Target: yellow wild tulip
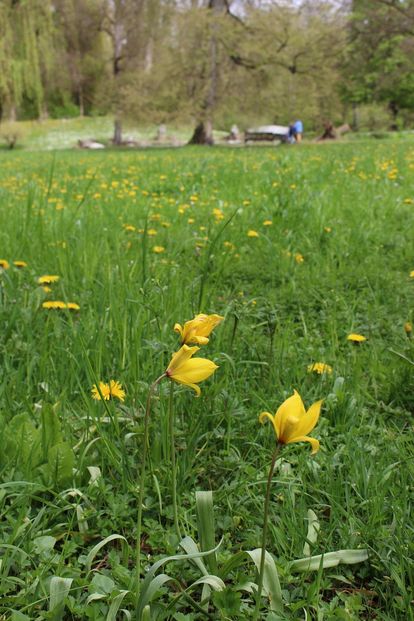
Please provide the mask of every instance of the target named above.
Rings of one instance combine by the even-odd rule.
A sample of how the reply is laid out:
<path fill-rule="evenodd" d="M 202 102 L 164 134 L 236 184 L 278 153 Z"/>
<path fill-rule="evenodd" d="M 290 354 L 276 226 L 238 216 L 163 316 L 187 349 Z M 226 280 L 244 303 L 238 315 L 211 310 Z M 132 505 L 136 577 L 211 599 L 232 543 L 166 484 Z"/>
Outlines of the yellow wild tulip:
<path fill-rule="evenodd" d="M 178 322 L 174 326 L 174 331 L 181 335 L 181 344 L 191 344 L 204 345 L 208 343 L 209 339 L 208 337 L 214 328 L 224 319 L 222 316 L 215 314 L 210 315 L 202 314 L 198 314 L 195 318 L 186 322 L 183 327 Z"/>
<path fill-rule="evenodd" d="M 201 358 L 192 359 L 192 356 L 201 348 L 197 347 L 189 347 L 184 344 L 179 351 L 174 353 L 165 373 L 167 377 L 176 382 L 190 387 L 194 389 L 198 397 L 202 392 L 197 384 L 211 376 L 218 367 L 211 361 L 207 359 Z"/>
<path fill-rule="evenodd" d="M 275 414 L 274 416 L 268 412 L 262 412 L 259 417 L 259 421 L 263 424 L 266 418 L 272 422 L 278 443 L 283 444 L 298 442 L 309 442 L 312 447 L 312 454 L 315 454 L 319 449 L 319 441 L 307 435 L 315 426 L 319 418 L 321 407 L 323 400 L 317 401 L 306 411 L 302 400 L 296 389 L 293 395 L 284 401 Z"/>

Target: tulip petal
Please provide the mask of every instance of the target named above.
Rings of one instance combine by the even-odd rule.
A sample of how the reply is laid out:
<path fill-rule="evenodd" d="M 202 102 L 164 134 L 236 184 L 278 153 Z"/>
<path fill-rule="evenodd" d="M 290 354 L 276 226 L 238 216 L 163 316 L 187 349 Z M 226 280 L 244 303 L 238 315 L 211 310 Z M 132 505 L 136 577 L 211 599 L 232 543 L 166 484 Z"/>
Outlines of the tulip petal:
<path fill-rule="evenodd" d="M 201 336 L 194 336 L 191 341 L 199 345 L 205 345 L 209 343 L 209 339 L 207 337 Z"/>
<path fill-rule="evenodd" d="M 188 384 L 201 382 L 211 376 L 218 367 L 215 363 L 207 359 L 200 358 L 196 358 L 187 361 L 180 365 L 179 369 L 170 375 L 171 378 L 182 383 L 186 383 Z"/>
<path fill-rule="evenodd" d="M 174 370 L 180 367 L 188 361 L 199 349 L 198 347 L 188 347 L 187 345 L 183 345 L 178 352 L 175 352 L 172 357 L 167 369 L 167 374 L 171 376 L 174 372 Z"/>
<path fill-rule="evenodd" d="M 299 437 L 294 437 L 290 439 L 287 443 L 305 442 L 309 442 L 312 446 L 312 450 L 311 455 L 315 454 L 319 450 L 320 444 L 318 440 L 312 437 L 308 436 L 297 436 Z"/>
<path fill-rule="evenodd" d="M 290 418 L 295 418 L 300 420 L 306 413 L 306 411 L 302 400 L 298 392 L 294 389 L 294 394 L 283 402 L 275 414 L 275 428 L 277 428 L 279 438 L 283 441 L 284 431 L 286 421 Z"/>
<path fill-rule="evenodd" d="M 323 400 L 319 400 L 312 405 L 298 423 L 295 429 L 295 436 L 305 436 L 310 433 L 317 423 L 320 415 L 321 407 Z"/>
<path fill-rule="evenodd" d="M 270 413 L 266 411 L 263 411 L 259 416 L 259 422 L 264 425 L 265 419 L 266 419 L 270 420 L 274 428 L 275 434 L 277 439 L 279 438 L 278 431 L 275 421 L 275 416 Z"/>
<path fill-rule="evenodd" d="M 185 381 L 183 381 L 178 377 L 173 377 L 174 381 L 176 381 L 176 382 L 189 387 L 195 390 L 196 394 L 196 397 L 199 397 L 201 393 L 201 390 L 198 385 L 193 383 L 189 383 Z"/>

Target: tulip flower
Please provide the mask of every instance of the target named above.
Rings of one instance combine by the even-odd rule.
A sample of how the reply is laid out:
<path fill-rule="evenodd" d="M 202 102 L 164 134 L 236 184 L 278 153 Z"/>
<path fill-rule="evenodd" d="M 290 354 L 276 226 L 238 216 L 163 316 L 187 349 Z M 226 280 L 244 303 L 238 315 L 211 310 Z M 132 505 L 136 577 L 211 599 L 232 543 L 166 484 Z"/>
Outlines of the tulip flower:
<path fill-rule="evenodd" d="M 174 331 L 181 335 L 181 344 L 191 344 L 204 345 L 208 343 L 209 341 L 208 337 L 214 328 L 223 320 L 222 316 L 215 314 L 210 315 L 202 314 L 198 314 L 195 318 L 186 322 L 183 327 L 177 322 L 174 326 Z"/>
<path fill-rule="evenodd" d="M 166 376 L 176 382 L 190 387 L 194 389 L 198 397 L 202 392 L 197 384 L 211 376 L 218 367 L 210 360 L 202 358 L 196 358 L 192 359 L 192 356 L 201 348 L 197 347 L 189 347 L 184 344 L 178 352 L 174 353 L 166 371 Z"/>
<path fill-rule="evenodd" d="M 315 454 L 319 449 L 319 441 L 307 435 L 315 426 L 318 420 L 323 400 L 317 401 L 306 411 L 302 400 L 296 389 L 293 395 L 283 402 L 274 416 L 268 412 L 261 412 L 259 419 L 262 424 L 266 418 L 272 422 L 278 443 L 283 444 L 298 442 L 309 442 L 312 447 L 312 454 Z"/>

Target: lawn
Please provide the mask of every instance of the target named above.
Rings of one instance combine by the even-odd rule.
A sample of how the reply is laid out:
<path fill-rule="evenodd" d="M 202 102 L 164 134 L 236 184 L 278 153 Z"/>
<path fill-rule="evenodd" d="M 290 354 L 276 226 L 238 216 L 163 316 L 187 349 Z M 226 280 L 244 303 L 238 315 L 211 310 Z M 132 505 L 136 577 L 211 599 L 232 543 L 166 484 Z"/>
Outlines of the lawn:
<path fill-rule="evenodd" d="M 0 152 L 0 311 L 1 323 L 0 440 L 0 613 L 12 621 L 51 619 L 173 619 L 177 621 L 254 619 L 260 603 L 259 620 L 414 620 L 413 474 L 414 352 L 410 329 L 414 308 L 414 144 L 389 140 L 382 142 L 239 149 L 195 148 L 111 152 Z M 271 485 L 265 581 L 261 599 L 256 596 L 257 567 L 262 537 L 264 496 L 276 438 L 271 423 L 259 424 L 261 411 L 275 412 L 296 389 L 307 407 L 324 398 L 320 419 L 310 435 L 320 440 L 320 450 L 312 456 L 309 442 L 281 445 Z M 167 376 L 151 389 L 152 383 L 164 373 L 181 342 L 173 327 L 201 312 L 225 317 L 194 357 L 211 359 L 219 368 L 199 386 L 201 394 Z M 92 387 L 113 380 L 120 382 L 126 397 L 103 400 L 103 388 L 92 396 Z M 72 309 L 43 307 L 49 301 L 75 304 Z M 38 284 L 41 276 L 59 276 L 55 282 Z M 154 566 L 155 562 L 179 554 L 182 558 Z M 352 333 L 366 337 L 361 343 L 347 339 Z M 148 392 L 153 396 L 145 416 Z M 319 557 L 341 550 L 354 551 Z"/>

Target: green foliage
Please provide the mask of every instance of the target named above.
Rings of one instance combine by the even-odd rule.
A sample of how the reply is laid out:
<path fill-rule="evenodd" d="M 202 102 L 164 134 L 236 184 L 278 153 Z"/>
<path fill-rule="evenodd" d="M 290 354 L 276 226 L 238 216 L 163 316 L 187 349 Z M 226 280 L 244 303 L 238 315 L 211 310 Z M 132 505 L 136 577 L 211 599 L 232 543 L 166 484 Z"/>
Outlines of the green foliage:
<path fill-rule="evenodd" d="M 40 481 L 46 485 L 61 488 L 69 486 L 73 478 L 74 456 L 71 446 L 62 439 L 61 427 L 55 408 L 44 404 L 41 411 L 41 419 L 39 425 L 35 424 L 30 414 L 16 414 L 3 428 L 1 434 L 1 440 L 4 448 L 0 460 L 0 466 L 14 473 L 15 478 L 22 476 L 29 481 Z"/>
<path fill-rule="evenodd" d="M 202 383 L 198 400 L 184 387 L 177 387 L 174 404 L 180 530 L 187 536 L 180 546 L 173 523 L 167 380 L 161 381 L 151 409 L 148 474 L 142 506 L 140 609 L 143 619 L 197 621 L 207 617 L 204 606 L 213 619 L 250 619 L 255 600 L 256 566 L 246 552 L 260 546 L 263 495 L 274 439 L 272 430 L 257 423 L 260 411 L 274 412 L 295 387 L 308 405 L 324 397 L 322 414 L 315 431 L 322 449 L 312 458 L 306 445 L 288 445 L 277 464 L 271 490 L 268 549 L 271 580 L 262 600 L 262 620 L 282 616 L 269 607 L 281 591 L 285 618 L 344 619 L 404 619 L 411 605 L 413 580 L 411 518 L 413 381 L 413 342 L 402 326 L 413 319 L 412 239 L 413 221 L 413 140 L 405 139 L 324 145 L 304 144 L 297 148 L 200 149 L 88 152 L 1 152 L 0 239 L 2 266 L 0 273 L 1 439 L 0 466 L 0 614 L 8 618 L 107 618 L 136 616 L 136 520 L 145 402 L 150 382 L 162 373 L 180 342 L 172 326 L 190 319 L 200 310 L 226 316 L 201 353 L 220 366 L 213 377 Z M 92 400 L 92 385 L 112 379 L 121 381 L 126 391 L 125 402 Z M 44 309 L 45 299 L 79 303 L 80 312 Z M 61 276 L 46 293 L 36 282 L 43 273 Z M 310 374 L 307 367 L 318 360 L 332 366 L 332 374 Z M 369 337 L 359 346 L 346 341 L 350 331 Z M 14 267 L 14 260 L 26 260 L 27 268 Z M 67 126 L 86 131 L 80 121 Z"/>

